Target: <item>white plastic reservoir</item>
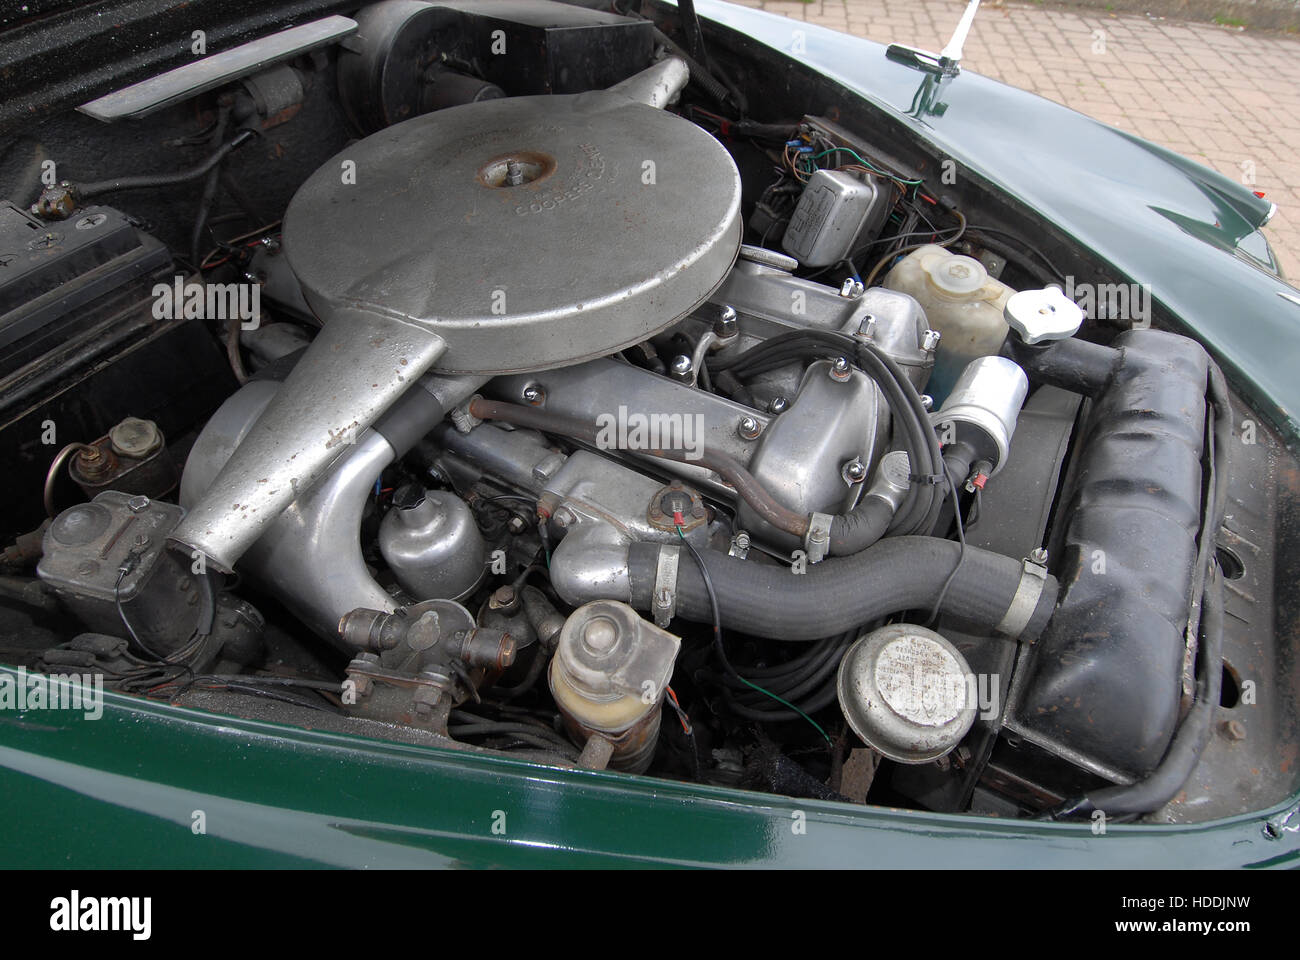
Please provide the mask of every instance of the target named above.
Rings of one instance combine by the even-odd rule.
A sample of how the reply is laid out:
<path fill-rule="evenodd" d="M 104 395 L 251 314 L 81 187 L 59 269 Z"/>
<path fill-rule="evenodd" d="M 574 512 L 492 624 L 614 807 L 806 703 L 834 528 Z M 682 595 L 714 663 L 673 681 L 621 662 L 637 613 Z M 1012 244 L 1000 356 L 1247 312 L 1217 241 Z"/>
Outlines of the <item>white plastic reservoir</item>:
<path fill-rule="evenodd" d="M 908 294 L 917 300 L 924 309 L 930 328 L 940 332 L 941 337 L 936 354 L 935 366 L 926 391 L 934 398 L 936 408 L 943 403 L 962 371 L 972 360 L 997 353 L 1008 332 L 1004 317 L 1005 303 L 1016 291 L 991 276 L 977 259 L 952 253 L 938 245 L 927 245 L 905 257 L 892 268 L 884 279 L 884 287 Z"/>

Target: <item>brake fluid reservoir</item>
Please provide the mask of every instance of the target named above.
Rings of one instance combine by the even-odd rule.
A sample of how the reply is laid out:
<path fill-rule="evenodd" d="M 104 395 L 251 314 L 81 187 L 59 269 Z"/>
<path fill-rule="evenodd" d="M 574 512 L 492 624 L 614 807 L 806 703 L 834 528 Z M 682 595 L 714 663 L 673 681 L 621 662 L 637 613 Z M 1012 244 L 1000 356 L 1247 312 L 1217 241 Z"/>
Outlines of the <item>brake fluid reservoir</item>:
<path fill-rule="evenodd" d="M 1005 303 L 1016 291 L 990 276 L 980 262 L 970 257 L 954 254 L 937 245 L 927 245 L 906 256 L 889 271 L 884 280 L 884 287 L 909 294 L 924 308 L 930 328 L 939 331 L 941 335 L 927 392 L 933 397 L 937 407 L 944 401 L 964 368 L 973 360 L 998 353 L 1008 331 L 1004 316 Z"/>
<path fill-rule="evenodd" d="M 680 645 L 679 638 L 645 620 L 630 606 L 619 601 L 601 600 L 583 605 L 570 615 L 562 628 L 549 671 L 550 688 L 571 737 L 584 747 L 584 755 L 593 752 L 588 742 L 594 738 L 605 741 L 604 754 L 611 768 L 643 773 L 651 762 L 657 742 L 664 697 Z"/>

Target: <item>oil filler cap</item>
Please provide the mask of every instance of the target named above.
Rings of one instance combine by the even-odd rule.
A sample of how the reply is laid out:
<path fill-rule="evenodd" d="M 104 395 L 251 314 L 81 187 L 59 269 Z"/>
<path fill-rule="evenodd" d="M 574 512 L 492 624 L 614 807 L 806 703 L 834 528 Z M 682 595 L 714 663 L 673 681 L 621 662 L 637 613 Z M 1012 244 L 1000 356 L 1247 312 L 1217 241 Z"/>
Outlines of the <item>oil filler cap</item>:
<path fill-rule="evenodd" d="M 840 664 L 837 685 L 841 708 L 849 725 L 865 743 L 889 759 L 916 765 L 937 759 L 956 747 L 972 726 L 976 715 L 975 679 L 963 656 L 950 642 L 932 630 L 912 624 L 892 624 L 865 635 L 848 650 Z"/>

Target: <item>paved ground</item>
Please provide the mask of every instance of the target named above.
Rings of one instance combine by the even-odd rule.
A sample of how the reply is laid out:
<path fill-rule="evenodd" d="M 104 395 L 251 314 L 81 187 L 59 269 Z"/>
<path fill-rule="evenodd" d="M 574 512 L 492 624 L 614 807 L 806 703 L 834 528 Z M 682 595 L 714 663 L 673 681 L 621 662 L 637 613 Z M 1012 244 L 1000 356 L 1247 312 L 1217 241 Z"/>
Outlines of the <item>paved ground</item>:
<path fill-rule="evenodd" d="M 1172 149 L 1264 191 L 1281 209 L 1266 231 L 1291 282 L 1300 278 L 1300 38 L 1202 24 L 1098 13 L 1091 15 L 1042 9 L 1033 5 L 985 0 L 966 45 L 964 64 L 977 72 L 1039 94 Z M 961 0 L 736 0 L 743 4 L 883 42 L 902 42 L 937 51 L 945 44 L 966 4 Z"/>

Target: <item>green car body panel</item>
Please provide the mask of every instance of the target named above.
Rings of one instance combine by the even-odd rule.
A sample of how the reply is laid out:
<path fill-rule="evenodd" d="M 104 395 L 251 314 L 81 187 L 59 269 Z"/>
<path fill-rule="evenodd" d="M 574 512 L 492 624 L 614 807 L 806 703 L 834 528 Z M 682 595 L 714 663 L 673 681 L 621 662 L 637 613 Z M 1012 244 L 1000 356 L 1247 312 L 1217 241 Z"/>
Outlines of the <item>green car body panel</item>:
<path fill-rule="evenodd" d="M 405 744 L 241 719 L 108 693 L 98 720 L 73 711 L 0 710 L 0 796 L 9 827 L 0 862 L 16 867 L 676 867 L 1251 867 L 1300 867 L 1300 796 L 1261 812 L 1193 826 L 1064 824 L 959 816 L 831 803 L 610 773 L 552 768 L 494 755 Z M 971 175 L 1044 219 L 1133 282 L 1149 283 L 1164 314 L 1194 333 L 1216 353 L 1239 390 L 1293 442 L 1299 414 L 1300 305 L 1278 294 L 1300 295 L 1276 276 L 1273 256 L 1258 230 L 1271 205 L 1226 177 L 1055 104 L 968 72 L 940 85 L 914 68 L 890 61 L 880 45 L 715 0 L 698 0 L 700 13 L 734 45 L 766 49 L 776 69 L 811 71 L 826 77 Z"/>
<path fill-rule="evenodd" d="M 1292 867 L 1300 865 L 1300 841 L 1287 808 L 1189 828 L 1113 826 L 1095 835 L 1090 826 L 982 819 L 803 800 L 615 774 L 553 768 L 502 758 L 420 747 L 235 719 L 106 693 L 103 717 L 88 719 L 75 711 L 0 712 L 0 785 L 10 829 L 2 857 L 9 866 L 272 867 L 770 867 L 809 868 L 1010 867 Z"/>

